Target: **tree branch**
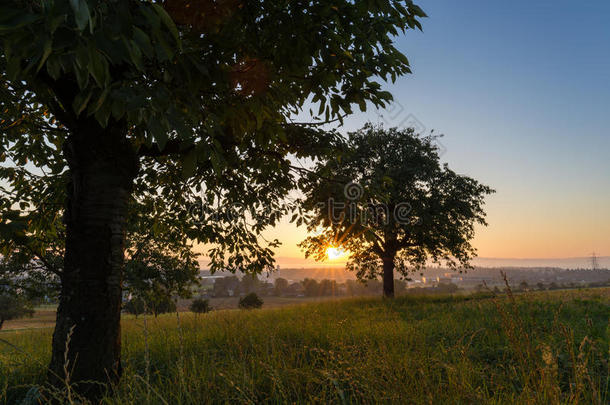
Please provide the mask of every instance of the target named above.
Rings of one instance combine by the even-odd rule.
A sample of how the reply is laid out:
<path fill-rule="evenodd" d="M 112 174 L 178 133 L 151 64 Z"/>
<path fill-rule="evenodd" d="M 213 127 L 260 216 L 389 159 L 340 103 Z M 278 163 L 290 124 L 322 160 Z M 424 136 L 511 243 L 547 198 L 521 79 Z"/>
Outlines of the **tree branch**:
<path fill-rule="evenodd" d="M 158 143 L 152 144 L 151 146 L 145 145 L 141 145 L 138 150 L 137 154 L 141 157 L 161 157 L 170 155 L 174 154 L 183 155 L 189 152 L 194 148 L 194 144 L 187 147 L 183 147 L 183 141 L 175 139 L 168 141 L 163 149 L 159 149 Z"/>

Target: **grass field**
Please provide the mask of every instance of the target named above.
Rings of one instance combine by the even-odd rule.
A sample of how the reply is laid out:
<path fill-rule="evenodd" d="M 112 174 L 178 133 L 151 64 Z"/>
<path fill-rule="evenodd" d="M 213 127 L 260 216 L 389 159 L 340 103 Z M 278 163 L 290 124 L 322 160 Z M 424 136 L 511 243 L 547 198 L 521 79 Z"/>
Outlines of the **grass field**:
<path fill-rule="evenodd" d="M 405 297 L 389 300 L 369 298 L 339 300 L 288 307 L 248 311 L 222 310 L 198 316 L 188 313 L 151 318 L 125 319 L 123 323 L 123 379 L 116 391 L 104 401 L 109 404 L 148 404 L 257 403 L 464 403 L 525 403 L 540 404 L 559 403 L 608 404 L 610 400 L 609 386 L 610 326 L 610 289 L 592 289 L 522 294 L 515 297 Z M 0 340 L 0 404 L 13 404 L 30 394 L 54 395 L 42 386 L 50 354 L 51 329 L 2 332 Z"/>

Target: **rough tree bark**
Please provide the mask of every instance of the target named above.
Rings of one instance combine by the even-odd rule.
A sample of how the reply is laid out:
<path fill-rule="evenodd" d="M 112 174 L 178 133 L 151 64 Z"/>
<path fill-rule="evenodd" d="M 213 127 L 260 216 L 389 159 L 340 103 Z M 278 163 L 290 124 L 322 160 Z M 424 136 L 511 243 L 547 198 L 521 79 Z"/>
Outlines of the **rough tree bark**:
<path fill-rule="evenodd" d="M 49 382 L 58 387 L 64 387 L 66 379 L 75 384 L 75 392 L 95 401 L 104 393 L 108 384 L 117 383 L 121 373 L 120 350 L 120 313 L 122 292 L 121 287 L 127 209 L 138 167 L 136 154 L 127 139 L 126 126 L 115 123 L 104 129 L 94 122 L 79 123 L 79 128 L 70 135 L 64 146 L 64 152 L 69 168 L 70 181 L 68 185 L 65 213 L 66 241 L 61 293 L 52 345 L 52 358 L 49 369 Z"/>
<path fill-rule="evenodd" d="M 382 261 L 383 261 L 383 296 L 389 298 L 394 298 L 394 256 L 390 256 L 388 257 L 384 257 Z"/>

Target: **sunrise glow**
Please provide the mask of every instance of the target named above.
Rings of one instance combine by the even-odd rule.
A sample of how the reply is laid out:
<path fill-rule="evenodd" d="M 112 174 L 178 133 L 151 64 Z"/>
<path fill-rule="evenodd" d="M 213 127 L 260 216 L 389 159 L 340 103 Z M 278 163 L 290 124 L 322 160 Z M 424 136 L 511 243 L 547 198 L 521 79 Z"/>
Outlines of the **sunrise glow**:
<path fill-rule="evenodd" d="M 342 248 L 338 247 L 328 247 L 326 251 L 327 256 L 330 260 L 334 260 L 339 259 L 345 256 L 347 254 L 346 253 Z"/>

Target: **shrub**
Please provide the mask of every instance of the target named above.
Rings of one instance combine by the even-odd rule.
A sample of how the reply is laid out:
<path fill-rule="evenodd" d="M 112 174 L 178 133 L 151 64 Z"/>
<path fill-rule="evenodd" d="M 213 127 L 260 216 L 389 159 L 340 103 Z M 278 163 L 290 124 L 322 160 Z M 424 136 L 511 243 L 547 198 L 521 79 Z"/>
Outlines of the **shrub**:
<path fill-rule="evenodd" d="M 190 310 L 195 313 L 206 313 L 210 311 L 211 309 L 208 299 L 203 299 L 199 298 L 201 299 L 194 299 L 190 306 Z"/>
<path fill-rule="evenodd" d="M 0 329 L 2 328 L 4 321 L 9 320 L 17 319 L 25 317 L 32 317 L 34 312 L 29 303 L 19 297 L 5 294 L 0 294 Z"/>
<path fill-rule="evenodd" d="M 262 307 L 263 303 L 263 302 L 258 296 L 256 293 L 251 293 L 241 298 L 240 298 L 238 306 L 242 309 L 254 309 Z"/>
<path fill-rule="evenodd" d="M 139 298 L 133 298 L 126 302 L 123 306 L 123 310 L 128 313 L 131 314 L 136 315 L 136 316 L 144 313 L 146 308 L 145 301 L 141 298 L 137 297 Z"/>
<path fill-rule="evenodd" d="M 128 313 L 136 315 L 136 316 L 145 313 L 152 314 L 156 317 L 160 314 L 176 311 L 176 304 L 169 296 L 157 296 L 155 297 L 151 297 L 147 300 L 140 297 L 133 298 L 124 305 L 123 309 Z"/>
<path fill-rule="evenodd" d="M 456 285 L 452 283 L 439 283 L 437 287 L 436 292 L 445 293 L 455 293 L 458 289 L 457 285 Z"/>

